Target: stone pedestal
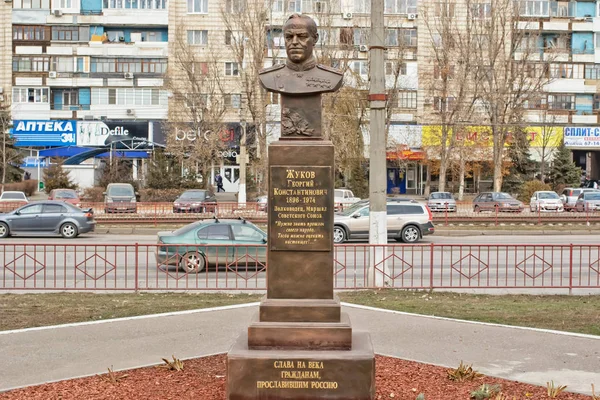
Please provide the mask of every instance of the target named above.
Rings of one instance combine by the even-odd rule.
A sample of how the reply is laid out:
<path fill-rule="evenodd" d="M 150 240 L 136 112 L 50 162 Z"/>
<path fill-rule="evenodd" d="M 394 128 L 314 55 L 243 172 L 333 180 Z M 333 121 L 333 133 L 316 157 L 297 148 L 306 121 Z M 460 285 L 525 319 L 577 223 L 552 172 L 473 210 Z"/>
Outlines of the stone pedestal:
<path fill-rule="evenodd" d="M 269 174 L 267 268 L 268 283 L 267 295 L 245 333 L 240 336 L 228 354 L 227 365 L 227 400 L 302 400 L 306 399 L 371 400 L 375 394 L 375 365 L 373 348 L 368 333 L 353 332 L 349 317 L 341 311 L 339 300 L 333 293 L 334 249 L 333 238 L 334 182 L 334 149 L 331 142 L 320 140 L 281 140 L 269 146 Z"/>

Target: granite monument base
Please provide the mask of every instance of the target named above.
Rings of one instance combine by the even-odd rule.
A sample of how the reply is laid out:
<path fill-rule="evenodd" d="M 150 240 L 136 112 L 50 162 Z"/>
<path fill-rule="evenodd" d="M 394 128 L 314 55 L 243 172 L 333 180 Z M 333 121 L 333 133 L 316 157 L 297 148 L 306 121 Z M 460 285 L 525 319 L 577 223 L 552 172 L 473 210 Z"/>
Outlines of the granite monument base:
<path fill-rule="evenodd" d="M 369 333 L 363 332 L 354 332 L 352 336 L 352 350 L 335 350 L 312 351 L 308 350 L 253 350 L 248 348 L 248 337 L 244 334 L 239 337 L 227 355 L 227 400 L 313 400 L 317 399 L 338 400 L 373 400 L 375 393 L 375 364 L 374 353 Z"/>

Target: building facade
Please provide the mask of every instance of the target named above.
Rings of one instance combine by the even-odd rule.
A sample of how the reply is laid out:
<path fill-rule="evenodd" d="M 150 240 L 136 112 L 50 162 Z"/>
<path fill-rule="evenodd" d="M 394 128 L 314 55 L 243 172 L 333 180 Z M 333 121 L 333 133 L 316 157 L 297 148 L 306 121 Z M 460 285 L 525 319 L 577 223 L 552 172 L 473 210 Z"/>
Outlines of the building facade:
<path fill-rule="evenodd" d="M 67 163 L 92 170 L 87 176 L 93 177 L 109 150 L 120 149 L 120 154 L 132 162 L 135 179 L 147 153 L 134 150 L 145 150 L 145 143 L 160 143 L 160 126 L 167 116 L 167 93 L 163 88 L 163 75 L 166 71 L 168 51 L 167 0 L 17 0 L 12 2 L 12 114 L 17 145 L 29 149 L 40 163 L 42 158 L 82 156 Z M 89 153 L 90 147 L 105 148 L 105 152 L 97 154 Z M 82 186 L 93 186 L 93 179 L 78 183 Z M 80 155 L 87 152 L 89 157 Z"/>

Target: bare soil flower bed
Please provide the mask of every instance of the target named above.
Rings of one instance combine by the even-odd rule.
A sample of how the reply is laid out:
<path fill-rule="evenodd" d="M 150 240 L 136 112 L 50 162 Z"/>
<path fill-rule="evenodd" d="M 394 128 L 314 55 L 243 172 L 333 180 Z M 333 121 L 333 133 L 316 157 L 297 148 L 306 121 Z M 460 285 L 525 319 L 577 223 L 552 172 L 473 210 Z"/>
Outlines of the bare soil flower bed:
<path fill-rule="evenodd" d="M 105 400 L 140 399 L 184 399 L 225 400 L 226 354 L 218 355 L 184 361 L 184 370 L 177 372 L 166 368 L 150 367 L 126 371 L 115 372 L 112 380 L 107 374 L 46 384 L 0 393 L 0 400 L 39 400 L 101 399 Z M 476 378 L 472 381 L 456 382 L 449 379 L 446 368 L 408 361 L 390 357 L 376 356 L 376 399 L 390 399 L 415 400 L 418 394 L 423 393 L 426 400 L 436 400 L 471 399 L 471 393 L 483 384 L 500 385 L 505 400 L 540 399 L 549 399 L 547 388 L 506 380 L 484 376 Z M 576 400 L 591 399 L 591 396 L 562 392 L 554 398 Z"/>

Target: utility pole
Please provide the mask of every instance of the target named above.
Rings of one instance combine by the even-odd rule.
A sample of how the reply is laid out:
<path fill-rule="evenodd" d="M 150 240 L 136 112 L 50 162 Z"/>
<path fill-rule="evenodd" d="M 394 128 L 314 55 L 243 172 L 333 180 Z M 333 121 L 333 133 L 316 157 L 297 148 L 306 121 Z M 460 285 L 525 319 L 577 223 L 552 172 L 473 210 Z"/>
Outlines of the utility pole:
<path fill-rule="evenodd" d="M 384 0 L 371 0 L 370 56 L 370 89 L 369 93 L 370 111 L 370 136 L 369 159 L 369 190 L 370 209 L 369 244 L 374 245 L 380 245 L 387 244 L 386 180 L 385 106 L 386 102 L 384 58 Z M 381 246 L 371 248 L 368 282 L 371 286 L 384 286 L 385 270 L 385 247 Z"/>
<path fill-rule="evenodd" d="M 247 202 L 246 184 L 246 163 L 247 159 L 246 142 L 247 127 L 245 117 L 245 101 L 243 93 L 241 94 L 240 115 L 241 134 L 240 145 L 240 152 L 238 156 L 239 162 L 240 173 L 240 177 L 238 197 L 238 204 L 242 205 Z"/>

